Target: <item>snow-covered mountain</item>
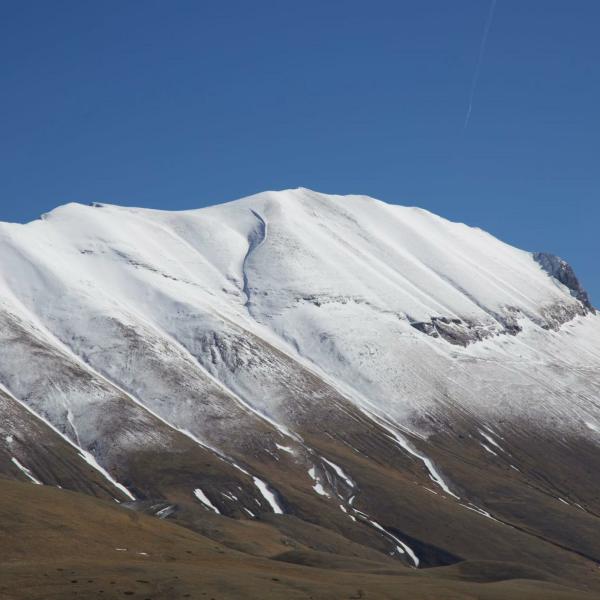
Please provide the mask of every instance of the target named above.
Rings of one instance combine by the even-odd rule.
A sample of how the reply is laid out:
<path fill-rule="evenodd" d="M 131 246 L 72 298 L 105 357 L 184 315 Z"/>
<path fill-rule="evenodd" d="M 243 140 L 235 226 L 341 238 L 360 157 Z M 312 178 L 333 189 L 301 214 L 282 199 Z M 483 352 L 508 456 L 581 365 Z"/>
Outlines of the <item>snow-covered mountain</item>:
<path fill-rule="evenodd" d="M 230 203 L 192 211 L 171 212 L 103 205 L 66 204 L 28 225 L 0 223 L 0 469 L 5 475 L 105 495 L 197 528 L 199 517 L 217 514 L 243 520 L 266 520 L 292 537 L 290 519 L 299 519 L 421 567 L 470 560 L 511 560 L 581 576 L 600 559 L 598 528 L 600 509 L 600 319 L 570 266 L 556 257 L 515 249 L 481 230 L 451 222 L 423 210 L 392 205 L 364 196 L 335 196 L 301 189 L 262 193 Z M 60 460 L 39 449 L 50 445 L 60 448 Z"/>

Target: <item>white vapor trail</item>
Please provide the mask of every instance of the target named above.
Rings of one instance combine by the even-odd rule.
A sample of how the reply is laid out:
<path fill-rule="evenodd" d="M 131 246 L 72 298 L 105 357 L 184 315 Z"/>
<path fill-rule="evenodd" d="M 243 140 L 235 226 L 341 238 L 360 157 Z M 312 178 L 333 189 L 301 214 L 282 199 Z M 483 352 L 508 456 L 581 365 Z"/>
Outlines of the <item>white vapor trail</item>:
<path fill-rule="evenodd" d="M 469 97 L 469 102 L 464 124 L 464 130 L 468 126 L 471 114 L 475 92 L 484 55 L 488 36 L 493 18 L 496 4 L 496 0 L 492 0 L 490 6 L 489 12 L 486 20 L 479 50 L 477 62 L 472 81 Z"/>

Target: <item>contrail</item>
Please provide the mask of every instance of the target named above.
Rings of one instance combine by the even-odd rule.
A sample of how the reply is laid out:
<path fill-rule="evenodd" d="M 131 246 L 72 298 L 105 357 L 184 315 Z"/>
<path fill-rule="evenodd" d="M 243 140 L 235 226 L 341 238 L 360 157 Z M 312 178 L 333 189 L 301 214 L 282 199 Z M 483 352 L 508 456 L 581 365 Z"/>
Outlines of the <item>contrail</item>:
<path fill-rule="evenodd" d="M 464 129 L 466 129 L 470 120 L 475 92 L 484 55 L 487 40 L 494 14 L 496 4 L 496 0 L 492 0 L 490 6 L 489 12 L 486 20 L 479 50 L 478 58 L 472 81 L 469 97 L 469 102 L 464 124 Z"/>

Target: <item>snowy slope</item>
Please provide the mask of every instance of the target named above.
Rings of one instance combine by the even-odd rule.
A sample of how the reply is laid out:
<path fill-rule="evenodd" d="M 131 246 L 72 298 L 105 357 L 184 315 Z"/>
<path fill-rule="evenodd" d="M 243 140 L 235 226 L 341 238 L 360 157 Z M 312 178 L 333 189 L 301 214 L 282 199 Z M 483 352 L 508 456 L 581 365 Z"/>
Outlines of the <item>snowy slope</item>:
<path fill-rule="evenodd" d="M 60 345 L 137 396 L 154 411 L 175 420 L 179 428 L 194 422 L 197 401 L 216 418 L 227 420 L 241 410 L 248 418 L 284 415 L 290 411 L 274 388 L 267 399 L 255 385 L 257 378 L 285 372 L 280 363 L 290 359 L 315 370 L 353 400 L 403 419 L 416 411 L 437 410 L 448 394 L 468 409 L 489 410 L 499 405 L 490 395 L 500 369 L 509 368 L 526 394 L 533 373 L 521 373 L 514 361 L 516 354 L 540 364 L 542 380 L 544 365 L 566 360 L 567 377 L 556 381 L 559 388 L 588 385 L 578 381 L 578 367 L 598 368 L 598 352 L 593 340 L 599 321 L 565 286 L 545 272 L 532 254 L 510 247 L 482 231 L 448 221 L 420 209 L 393 206 L 362 196 L 329 196 L 301 189 L 266 193 L 206 209 L 176 213 L 108 206 L 65 205 L 29 225 L 1 224 L 0 297 L 52 335 Z M 285 357 L 267 359 L 249 374 L 229 363 L 259 361 L 252 339 L 283 351 Z M 193 402 L 174 399 L 166 407 L 164 399 L 178 383 L 202 396 Z M 153 378 L 152 360 L 172 375 L 164 386 Z M 209 353 L 220 345 L 231 352 L 220 366 Z M 535 410 L 536 397 L 525 405 L 503 407 L 506 411 Z M 6 383 L 20 369 L 12 363 L 2 378 Z M 573 321 L 583 333 L 575 336 L 563 323 Z M 492 392 L 504 398 L 505 388 Z"/>

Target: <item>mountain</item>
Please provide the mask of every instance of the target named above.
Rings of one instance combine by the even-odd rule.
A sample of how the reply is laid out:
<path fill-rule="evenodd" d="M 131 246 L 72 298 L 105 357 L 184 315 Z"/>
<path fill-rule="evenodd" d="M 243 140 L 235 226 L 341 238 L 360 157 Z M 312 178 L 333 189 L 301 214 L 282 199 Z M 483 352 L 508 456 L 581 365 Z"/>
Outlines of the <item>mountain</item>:
<path fill-rule="evenodd" d="M 102 205 L 67 204 L 26 225 L 0 223 L 0 472 L 7 487 L 14 478 L 31 483 L 17 488 L 27 499 L 50 493 L 35 482 L 76 492 L 82 507 L 107 505 L 117 522 L 122 511 L 155 515 L 147 523 L 169 521 L 204 540 L 212 540 L 250 563 L 279 573 L 281 563 L 296 563 L 294 569 L 356 572 L 359 560 L 382 573 L 393 591 L 401 577 L 412 577 L 413 587 L 390 592 L 364 590 L 368 597 L 414 597 L 423 579 L 461 582 L 452 597 L 466 598 L 495 582 L 527 581 L 527 590 L 500 586 L 489 598 L 565 597 L 578 598 L 600 593 L 600 401 L 600 319 L 570 265 L 555 256 L 518 250 L 477 229 L 451 222 L 420 209 L 391 205 L 363 196 L 335 196 L 299 189 L 262 193 L 230 203 L 192 211 L 172 212 Z M 54 502 L 72 501 L 73 495 L 57 490 Z M 315 597 L 343 597 L 317 588 Z M 293 597 L 283 589 L 272 597 Z"/>

